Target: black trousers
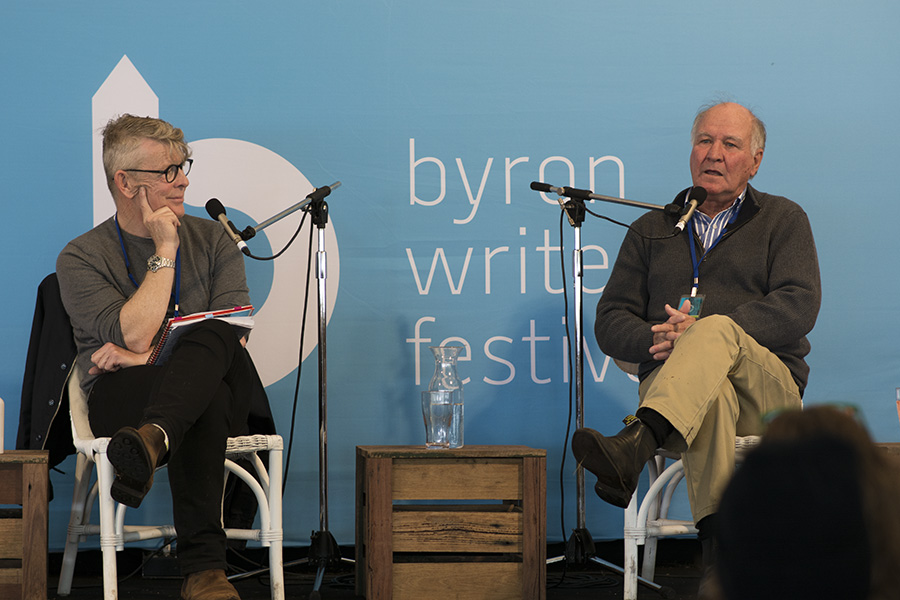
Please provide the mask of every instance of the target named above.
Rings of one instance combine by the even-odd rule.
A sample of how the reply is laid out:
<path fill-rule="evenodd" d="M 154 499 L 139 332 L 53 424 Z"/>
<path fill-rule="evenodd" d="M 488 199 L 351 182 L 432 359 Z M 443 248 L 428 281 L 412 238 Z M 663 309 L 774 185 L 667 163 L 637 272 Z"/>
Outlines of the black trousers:
<path fill-rule="evenodd" d="M 253 382 L 258 379 L 253 365 L 231 326 L 215 319 L 194 326 L 182 336 L 168 362 L 162 366 L 137 366 L 102 375 L 94 384 L 89 399 L 90 423 L 95 436 L 110 436 L 123 426 L 138 426 L 151 423 L 159 425 L 166 431 L 169 440 L 168 469 L 173 505 L 174 524 L 177 535 L 177 554 L 181 571 L 185 575 L 204 570 L 226 568 L 226 539 L 221 519 L 224 478 L 224 458 L 227 437 L 241 433 L 246 427 Z"/>

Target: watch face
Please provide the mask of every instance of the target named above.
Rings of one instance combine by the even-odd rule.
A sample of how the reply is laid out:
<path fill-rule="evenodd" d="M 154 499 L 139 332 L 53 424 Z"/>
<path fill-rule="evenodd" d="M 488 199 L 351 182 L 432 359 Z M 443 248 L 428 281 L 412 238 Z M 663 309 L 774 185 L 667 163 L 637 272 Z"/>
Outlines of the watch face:
<path fill-rule="evenodd" d="M 165 259 L 157 255 L 152 255 L 148 260 L 148 269 L 152 272 L 156 272 L 162 267 L 174 267 L 174 262 L 170 259 Z"/>

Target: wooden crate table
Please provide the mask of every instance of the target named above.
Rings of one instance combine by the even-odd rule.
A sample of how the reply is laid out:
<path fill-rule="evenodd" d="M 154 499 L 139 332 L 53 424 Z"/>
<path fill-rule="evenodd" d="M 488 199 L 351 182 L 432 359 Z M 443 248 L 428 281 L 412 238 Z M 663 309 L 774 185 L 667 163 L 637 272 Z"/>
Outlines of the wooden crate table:
<path fill-rule="evenodd" d="M 469 600 L 544 600 L 546 592 L 546 451 L 522 446 L 466 446 L 459 449 L 431 450 L 421 446 L 357 446 L 356 471 L 356 593 L 370 600 L 464 599 Z"/>
<path fill-rule="evenodd" d="M 876 443 L 876 446 L 891 454 L 896 456 L 900 456 L 900 443 L 889 443 Z"/>
<path fill-rule="evenodd" d="M 44 451 L 16 450 L 6 450 L 0 456 L 0 599 L 47 600 L 47 590 L 48 453 Z M 21 509 L 9 507 L 11 505 L 21 505 Z"/>

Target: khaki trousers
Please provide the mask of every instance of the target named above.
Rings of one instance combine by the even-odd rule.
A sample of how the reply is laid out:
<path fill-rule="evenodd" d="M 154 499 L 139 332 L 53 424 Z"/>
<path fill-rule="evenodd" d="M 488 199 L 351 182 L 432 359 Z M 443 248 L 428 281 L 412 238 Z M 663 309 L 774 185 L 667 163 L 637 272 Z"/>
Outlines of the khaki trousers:
<path fill-rule="evenodd" d="M 712 315 L 699 320 L 677 339 L 673 351 L 667 361 L 642 381 L 639 388 L 640 406 L 654 410 L 665 417 L 676 430 L 664 444 L 665 449 L 681 452 L 692 514 L 695 523 L 715 512 L 722 494 L 734 470 L 734 445 L 736 436 L 759 435 L 763 428 L 763 416 L 774 410 L 801 407 L 799 390 L 788 369 L 778 357 L 747 334 L 730 318 L 722 315 Z"/>

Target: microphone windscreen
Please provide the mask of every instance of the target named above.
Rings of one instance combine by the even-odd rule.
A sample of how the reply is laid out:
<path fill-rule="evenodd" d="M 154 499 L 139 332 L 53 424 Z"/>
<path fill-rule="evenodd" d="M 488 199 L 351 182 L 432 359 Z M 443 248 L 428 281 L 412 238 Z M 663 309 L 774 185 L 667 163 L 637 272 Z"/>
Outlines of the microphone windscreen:
<path fill-rule="evenodd" d="M 535 191 L 544 192 L 550 192 L 552 186 L 546 183 L 534 181 L 530 183 L 530 188 Z"/>
<path fill-rule="evenodd" d="M 707 198 L 708 193 L 706 189 L 700 186 L 696 186 L 691 189 L 689 196 L 688 203 L 694 199 L 699 207 Z"/>
<path fill-rule="evenodd" d="M 207 211 L 210 217 L 214 220 L 218 220 L 218 217 L 226 212 L 224 207 L 220 201 L 216 198 L 211 198 L 205 205 Z"/>

